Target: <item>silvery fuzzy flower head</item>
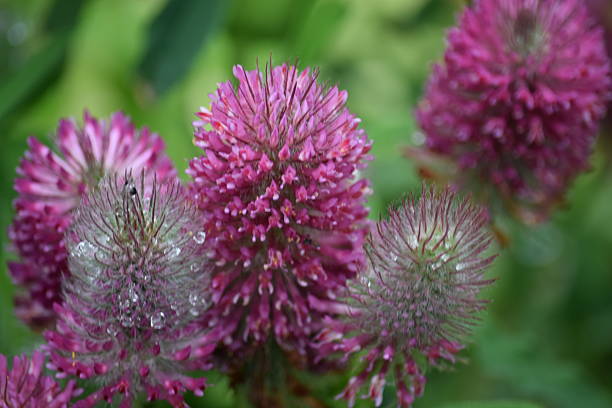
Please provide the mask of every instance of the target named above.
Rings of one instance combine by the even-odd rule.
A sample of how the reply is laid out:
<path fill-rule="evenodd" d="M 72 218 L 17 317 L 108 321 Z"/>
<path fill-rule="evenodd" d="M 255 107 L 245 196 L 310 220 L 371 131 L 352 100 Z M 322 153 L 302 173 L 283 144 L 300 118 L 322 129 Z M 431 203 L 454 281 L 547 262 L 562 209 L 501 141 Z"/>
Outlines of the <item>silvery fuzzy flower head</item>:
<path fill-rule="evenodd" d="M 149 400 L 165 399 L 177 407 L 183 407 L 183 392 L 189 390 L 201 395 L 205 386 L 205 380 L 186 377 L 182 372 L 186 368 L 204 368 L 210 348 L 200 340 L 203 333 L 199 316 L 205 312 L 209 302 L 208 295 L 209 275 L 205 244 L 199 213 L 187 198 L 178 180 L 154 183 L 148 194 L 144 174 L 139 179 L 127 175 L 123 180 L 117 176 L 104 178 L 97 189 L 86 196 L 75 214 L 73 223 L 66 236 L 71 276 L 64 279 L 64 304 L 56 307 L 59 318 L 56 331 L 47 332 L 46 337 L 51 349 L 51 364 L 60 373 L 93 380 L 103 388 L 77 403 L 78 407 L 89 407 L 101 400 L 109 402 L 120 399 L 122 406 L 129 406 L 135 397 L 145 394 Z"/>
<path fill-rule="evenodd" d="M 219 329 L 215 333 L 232 355 L 240 354 L 271 339 L 287 351 L 305 354 L 314 325 L 320 324 L 322 316 L 334 312 L 330 300 L 356 272 L 363 259 L 362 243 L 367 229 L 365 199 L 369 191 L 367 180 L 359 178 L 359 170 L 365 167 L 371 145 L 357 118 L 346 109 L 347 93 L 334 87 L 328 88 L 318 83 L 318 72 L 284 65 L 249 71 L 238 65 L 233 70 L 239 85 L 235 88 L 230 81 L 222 83 L 212 96 L 212 106 L 198 113 L 200 120 L 195 123 L 195 144 L 204 150 L 204 156 L 193 159 L 187 172 L 192 176 L 191 190 L 205 218 L 205 226 L 212 239 L 217 263 L 212 284 Z"/>
<path fill-rule="evenodd" d="M 85 111 L 82 126 L 71 119 L 61 119 L 55 137 L 56 151 L 49 148 L 33 137 L 28 138 L 28 149 L 19 164 L 14 185 L 18 195 L 14 203 L 15 216 L 9 231 L 9 237 L 21 261 L 9 263 L 9 270 L 15 283 L 26 290 L 16 298 L 16 312 L 20 318 L 33 327 L 44 327 L 52 325 L 56 316 L 52 306 L 55 302 L 61 302 L 60 284 L 62 275 L 67 273 L 67 254 L 63 237 L 71 222 L 73 212 L 83 196 L 95 186 L 104 175 L 122 174 L 128 169 L 138 172 L 142 169 L 147 169 L 147 185 L 151 183 L 154 176 L 160 180 L 176 177 L 176 172 L 165 152 L 164 144 L 160 137 L 146 128 L 136 129 L 127 116 L 119 112 L 115 113 L 107 120 L 98 120 Z"/>
<path fill-rule="evenodd" d="M 350 308 L 343 320 L 328 319 L 328 328 L 319 335 L 321 356 L 340 351 L 347 356 L 360 350 L 365 350 L 365 367 L 357 376 L 353 377 L 341 396 L 349 400 L 351 407 L 361 386 L 370 378 L 369 397 L 375 400 L 378 407 L 382 402 L 382 393 L 388 373 L 394 373 L 398 407 L 409 407 L 417 396 L 422 394 L 425 383 L 425 369 L 429 366 L 441 367 L 457 360 L 455 356 L 461 349 L 486 302 L 477 298 L 481 289 L 492 282 L 482 276 L 495 257 L 485 254 L 493 238 L 487 229 L 488 215 L 486 210 L 458 197 L 448 189 L 441 191 L 424 188 L 420 198 L 406 200 L 396 209 L 390 209 L 388 218 L 379 222 L 367 240 L 368 268 L 350 285 L 350 293 L 345 299 Z M 428 364 L 419 363 L 420 355 Z"/>
<path fill-rule="evenodd" d="M 499 197 L 513 213 L 528 222 L 538 222 L 546 218 L 552 208 L 560 202 L 573 179 L 587 168 L 599 124 L 605 114 L 611 88 L 610 65 L 601 28 L 597 26 L 582 0 L 479 0 L 466 8 L 457 27 L 448 32 L 448 45 L 443 64 L 435 66 L 417 116 L 425 135 L 423 154 L 435 153 L 455 164 L 459 169 L 450 176 L 458 186 L 483 190 L 483 196 Z"/>
<path fill-rule="evenodd" d="M 75 381 L 69 381 L 63 389 L 52 377 L 44 375 L 44 364 L 45 358 L 42 352 L 36 351 L 31 358 L 24 356 L 14 356 L 12 367 L 9 370 L 7 359 L 4 355 L 0 354 L 0 408 L 67 408 L 72 398 L 80 392 L 75 387 Z"/>

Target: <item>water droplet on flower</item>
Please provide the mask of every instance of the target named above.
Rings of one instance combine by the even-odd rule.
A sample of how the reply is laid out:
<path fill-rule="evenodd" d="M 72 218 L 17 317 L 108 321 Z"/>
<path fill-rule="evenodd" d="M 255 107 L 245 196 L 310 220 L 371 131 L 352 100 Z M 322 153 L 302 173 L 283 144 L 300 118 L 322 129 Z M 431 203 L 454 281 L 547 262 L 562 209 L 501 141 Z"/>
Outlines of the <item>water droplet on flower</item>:
<path fill-rule="evenodd" d="M 460 271 L 464 269 L 465 269 L 466 265 L 462 263 L 458 263 L 457 265 L 456 263 L 455 269 L 456 271 Z"/>
<path fill-rule="evenodd" d="M 182 250 L 178 247 L 175 247 L 173 248 L 167 252 L 169 258 L 174 258 L 180 255 L 181 251 Z"/>
<path fill-rule="evenodd" d="M 117 328 L 113 325 L 109 325 L 106 330 L 107 333 L 111 336 L 116 336 L 118 332 Z"/>
<path fill-rule="evenodd" d="M 199 269 L 198 265 L 194 264 L 193 263 L 190 267 L 191 272 L 195 272 Z"/>
<path fill-rule="evenodd" d="M 120 318 L 121 324 L 125 327 L 132 327 L 134 323 L 134 321 L 133 317 L 129 314 L 122 314 Z"/>
<path fill-rule="evenodd" d="M 163 312 L 159 311 L 157 312 L 156 312 L 151 316 L 150 321 L 151 326 L 155 329 L 160 329 L 164 327 L 165 321 L 165 315 Z"/>
<path fill-rule="evenodd" d="M 199 244 L 203 244 L 205 241 L 206 237 L 206 233 L 203 231 L 198 231 L 193 238 L 196 243 Z"/>
<path fill-rule="evenodd" d="M 197 317 L 199 315 L 199 311 L 196 307 L 190 309 L 190 314 L 195 317 Z"/>
<path fill-rule="evenodd" d="M 189 302 L 192 306 L 196 306 L 200 300 L 198 294 L 196 293 L 190 293 L 189 298 Z"/>
<path fill-rule="evenodd" d="M 87 257 L 92 256 L 95 250 L 95 247 L 88 241 L 80 241 L 73 250 L 71 254 L 72 256 L 81 257 Z"/>
<path fill-rule="evenodd" d="M 129 298 L 132 303 L 137 303 L 139 299 L 139 296 L 135 288 L 134 289 L 133 287 L 129 289 L 128 294 Z"/>

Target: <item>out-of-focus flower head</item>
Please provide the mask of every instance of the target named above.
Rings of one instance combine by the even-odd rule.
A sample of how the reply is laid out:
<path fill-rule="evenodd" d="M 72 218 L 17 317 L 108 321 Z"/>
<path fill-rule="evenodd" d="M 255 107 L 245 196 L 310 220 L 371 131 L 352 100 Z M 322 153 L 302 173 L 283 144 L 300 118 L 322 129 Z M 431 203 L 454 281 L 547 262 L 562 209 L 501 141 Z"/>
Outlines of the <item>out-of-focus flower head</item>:
<path fill-rule="evenodd" d="M 367 396 L 375 401 L 376 407 L 381 405 L 386 379 L 393 373 L 397 394 L 398 407 L 410 407 L 416 397 L 422 395 L 426 381 L 425 372 L 428 367 L 444 368 L 458 361 L 456 354 L 463 348 L 472 327 L 478 319 L 477 315 L 487 303 L 478 297 L 480 290 L 492 282 L 482 276 L 495 257 L 485 254 L 493 238 L 487 229 L 488 215 L 486 210 L 456 196 L 448 189 L 441 191 L 424 188 L 420 198 L 406 200 L 396 209 L 390 209 L 388 219 L 380 221 L 367 240 L 368 266 L 360 276 L 352 282 L 346 301 L 348 309 L 343 319 L 327 318 L 328 326 L 318 336 L 321 358 L 337 352 L 342 353 L 344 359 L 363 349 L 363 366 L 360 372 L 352 378 L 340 397 L 347 399 L 352 407 L 361 387 L 369 380 L 370 384 Z"/>
<path fill-rule="evenodd" d="M 85 197 L 76 212 L 73 223 L 66 235 L 66 244 L 69 250 L 70 276 L 64 277 L 64 305 L 55 307 L 58 314 L 57 330 L 44 333 L 51 351 L 51 367 L 63 374 L 94 380 L 101 385 L 100 389 L 77 403 L 78 407 L 91 407 L 101 400 L 109 402 L 119 399 L 123 407 L 130 407 L 135 396 L 145 394 L 149 400 L 168 400 L 174 407 L 184 407 L 182 392 L 190 390 L 200 395 L 205 387 L 205 379 L 194 379 L 181 374 L 184 369 L 206 367 L 206 356 L 213 350 L 201 341 L 203 326 L 198 320 L 210 303 L 208 259 L 205 253 L 205 236 L 197 210 L 187 197 L 178 181 L 154 182 L 149 194 L 144 175 L 137 180 L 128 175 L 124 182 L 117 177 L 104 178 L 99 187 Z"/>
<path fill-rule="evenodd" d="M 192 160 L 187 171 L 192 177 L 191 190 L 205 218 L 204 226 L 214 242 L 215 271 L 212 283 L 214 294 L 214 314 L 218 328 L 211 334 L 221 341 L 229 355 L 240 355 L 269 340 L 277 342 L 284 350 L 303 355 L 307 353 L 309 337 L 325 315 L 335 312 L 334 296 L 356 272 L 363 259 L 362 245 L 367 229 L 365 199 L 369 191 L 367 180 L 360 178 L 359 171 L 365 167 L 371 145 L 357 118 L 346 109 L 347 93 L 335 87 L 328 88 L 317 83 L 318 72 L 284 65 L 247 71 L 239 65 L 233 69 L 238 86 L 223 82 L 211 97 L 211 109 L 202 108 L 195 123 L 195 143 L 205 154 Z"/>
<path fill-rule="evenodd" d="M 9 370 L 6 356 L 0 354 L 0 408 L 39 408 L 43 407 L 50 408 L 67 408 L 72 398 L 78 394 L 74 381 L 69 381 L 63 389 L 53 378 L 44 375 L 44 355 L 40 352 L 34 352 L 31 358 L 24 356 L 14 356 L 12 367 Z"/>
<path fill-rule="evenodd" d="M 60 121 L 56 137 L 57 153 L 31 136 L 28 140 L 29 147 L 17 168 L 18 176 L 14 183 L 18 195 L 14 203 L 16 215 L 9 230 L 9 236 L 21 260 L 9 263 L 9 269 L 15 283 L 25 290 L 16 300 L 16 312 L 22 320 L 34 327 L 47 327 L 55 320 L 55 313 L 52 308 L 53 303 L 60 301 L 60 278 L 67 270 L 66 260 L 67 256 L 63 236 L 71 221 L 73 210 L 87 191 L 96 186 L 105 174 L 122 174 L 128 169 L 138 172 L 142 169 L 148 169 L 149 183 L 155 173 L 159 180 L 176 177 L 176 172 L 164 151 L 164 144 L 160 137 L 145 128 L 137 130 L 123 113 L 114 113 L 108 121 L 98 120 L 85 111 L 83 124 L 80 128 L 73 120 L 65 119 Z"/>
<path fill-rule="evenodd" d="M 588 162 L 599 123 L 605 113 L 610 96 L 610 68 L 602 32 L 581 0 L 479 0 L 465 10 L 457 27 L 450 31 L 443 65 L 435 65 L 424 99 L 417 112 L 418 120 L 425 134 L 425 149 L 412 150 L 413 159 L 426 160 L 432 152 L 453 162 L 457 168 L 450 177 L 456 184 L 482 190 L 482 199 L 491 200 L 486 195 L 498 196 L 526 222 L 536 222 L 546 218 L 551 208 L 560 202 L 569 185 L 576 175 L 588 168 Z"/>
<path fill-rule="evenodd" d="M 586 3 L 591 10 L 594 17 L 597 18 L 605 30 L 605 38 L 607 46 L 609 56 L 612 56 L 612 4 L 607 0 L 587 0 Z"/>

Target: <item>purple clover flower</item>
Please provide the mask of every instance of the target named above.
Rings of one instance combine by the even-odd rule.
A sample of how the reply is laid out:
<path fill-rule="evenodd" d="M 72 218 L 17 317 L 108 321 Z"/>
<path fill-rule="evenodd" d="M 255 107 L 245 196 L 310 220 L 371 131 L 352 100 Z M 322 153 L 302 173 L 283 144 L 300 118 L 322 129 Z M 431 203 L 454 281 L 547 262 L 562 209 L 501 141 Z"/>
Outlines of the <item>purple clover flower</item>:
<path fill-rule="evenodd" d="M 72 212 L 86 192 L 97 185 L 99 180 L 106 174 L 122 174 L 128 169 L 138 172 L 142 169 L 150 169 L 148 184 L 155 173 L 159 180 L 176 177 L 176 172 L 164 151 L 164 144 L 160 137 L 147 129 L 137 130 L 123 113 L 114 113 L 108 121 L 97 120 L 85 112 L 83 126 L 79 127 L 73 120 L 65 119 L 60 122 L 57 134 L 58 154 L 32 137 L 28 139 L 29 148 L 17 169 L 18 177 L 14 182 L 18 196 L 14 203 L 16 214 L 9 231 L 9 236 L 22 261 L 9 263 L 9 270 L 15 283 L 24 289 L 24 293 L 16 298 L 16 313 L 25 322 L 34 327 L 47 327 L 52 325 L 56 317 L 51 305 L 61 301 L 60 292 L 61 276 L 67 272 L 66 251 L 63 236 L 72 219 Z"/>
<path fill-rule="evenodd" d="M 203 326 L 198 320 L 210 303 L 208 296 L 209 277 L 205 247 L 205 236 L 197 209 L 192 205 L 178 181 L 164 181 L 147 188 L 144 174 L 140 179 L 111 177 L 104 178 L 99 186 L 85 197 L 75 213 L 73 222 L 66 236 L 66 244 L 69 251 L 70 276 L 64 277 L 64 305 L 55 307 L 59 318 L 56 330 L 44 333 L 51 351 L 51 366 L 61 374 L 94 380 L 103 385 L 100 389 L 77 403 L 74 407 L 92 407 L 99 401 L 121 401 L 121 407 L 129 407 L 136 396 L 146 394 L 148 400 L 166 400 L 176 407 L 184 407 L 183 392 L 190 390 L 201 396 L 206 384 L 204 379 L 194 379 L 181 374 L 186 369 L 207 368 L 206 357 L 214 348 L 202 342 Z"/>
<path fill-rule="evenodd" d="M 40 352 L 34 352 L 31 358 L 24 356 L 17 356 L 13 358 L 13 364 L 11 369 L 8 368 L 7 359 L 4 355 L 0 354 L 0 408 L 39 408 L 43 407 L 50 408 L 67 408 L 70 401 L 78 392 L 75 388 L 75 382 L 70 380 L 64 388 L 50 377 L 44 375 L 44 355 Z"/>
<path fill-rule="evenodd" d="M 479 0 L 465 10 L 457 27 L 450 31 L 443 65 L 435 65 L 424 99 L 417 112 L 417 118 L 425 133 L 427 150 L 452 160 L 459 168 L 452 177 L 458 185 L 474 187 L 482 181 L 504 199 L 507 205 L 526 221 L 535 223 L 546 217 L 550 209 L 560 201 L 574 177 L 587 168 L 599 122 L 603 118 L 610 95 L 610 68 L 602 32 L 581 0 Z"/>
<path fill-rule="evenodd" d="M 364 131 L 358 128 L 360 121 L 345 108 L 347 93 L 334 87 L 327 88 L 317 83 L 318 72 L 307 69 L 300 72 L 296 67 L 284 65 L 249 72 L 239 65 L 233 69 L 239 85 L 235 88 L 230 81 L 221 84 L 213 95 L 210 110 L 202 108 L 195 126 L 195 143 L 206 154 L 192 160 L 187 173 L 192 176 L 191 190 L 205 218 L 204 226 L 213 241 L 217 262 L 212 283 L 215 304 L 213 314 L 218 322 L 211 335 L 223 343 L 229 355 L 239 355 L 271 338 L 286 350 L 306 355 L 310 336 L 325 315 L 335 312 L 334 296 L 356 272 L 363 261 L 362 243 L 367 229 L 365 198 L 369 192 L 368 181 L 360 178 L 359 171 L 365 167 L 371 145 Z"/>
<path fill-rule="evenodd" d="M 352 378 L 340 397 L 347 399 L 352 408 L 359 389 L 369 380 L 370 384 L 367 395 L 380 407 L 386 380 L 393 372 L 397 393 L 397 407 L 410 407 L 416 398 L 422 395 L 426 381 L 425 374 L 428 367 L 442 368 L 456 362 L 457 356 L 477 319 L 477 313 L 485 308 L 486 301 L 478 298 L 479 290 L 493 282 L 482 276 L 495 257 L 484 254 L 493 239 L 487 229 L 488 215 L 485 209 L 458 198 L 449 190 L 423 189 L 421 198 L 405 200 L 399 208 L 390 210 L 388 219 L 380 221 L 367 240 L 368 267 L 351 285 L 346 300 L 348 309 L 343 319 L 327 319 L 328 327 L 318 335 L 320 357 L 324 358 L 335 352 L 344 354 L 343 361 L 358 351 L 364 350 L 363 366 L 360 372 Z"/>

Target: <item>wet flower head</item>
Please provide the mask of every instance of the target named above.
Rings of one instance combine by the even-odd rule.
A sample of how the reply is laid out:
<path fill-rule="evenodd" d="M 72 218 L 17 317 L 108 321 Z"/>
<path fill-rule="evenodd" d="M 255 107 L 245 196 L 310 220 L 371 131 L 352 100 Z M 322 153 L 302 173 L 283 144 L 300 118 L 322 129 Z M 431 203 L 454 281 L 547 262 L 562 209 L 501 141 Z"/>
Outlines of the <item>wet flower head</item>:
<path fill-rule="evenodd" d="M 204 155 L 191 161 L 188 172 L 193 178 L 191 189 L 206 219 L 204 225 L 214 241 L 217 264 L 213 284 L 217 315 L 222 321 L 216 335 L 233 352 L 243 351 L 244 344 L 260 344 L 271 335 L 283 348 L 303 352 L 313 325 L 330 310 L 329 300 L 356 272 L 358 264 L 363 261 L 362 244 L 366 231 L 365 197 L 369 190 L 367 181 L 359 178 L 359 170 L 364 168 L 371 145 L 357 118 L 346 109 L 347 93 L 334 87 L 326 88 L 317 82 L 318 72 L 285 65 L 267 66 L 265 72 L 247 71 L 239 65 L 233 69 L 239 85 L 235 88 L 230 82 L 222 83 L 213 95 L 210 110 L 202 108 L 195 126 L 195 144 L 204 150 Z"/>
<path fill-rule="evenodd" d="M 328 319 L 329 327 L 320 334 L 322 356 L 338 350 L 348 355 L 362 349 L 367 350 L 364 357 L 366 364 L 362 371 L 352 379 L 342 395 L 352 404 L 360 387 L 370 378 L 369 397 L 375 400 L 378 407 L 382 402 L 382 393 L 388 371 L 395 374 L 398 406 L 409 407 L 417 396 L 422 394 L 425 383 L 424 374 L 427 366 L 442 367 L 457 360 L 455 355 L 462 349 L 471 327 L 477 320 L 477 313 L 484 308 L 486 301 L 477 298 L 481 288 L 491 283 L 482 275 L 495 257 L 484 255 L 493 238 L 486 229 L 488 218 L 486 210 L 458 198 L 449 190 L 424 189 L 420 198 L 406 200 L 398 209 L 391 209 L 388 218 L 379 222 L 367 241 L 368 267 L 360 277 L 354 281 L 347 299 L 350 309 L 343 321 Z"/>
<path fill-rule="evenodd" d="M 610 68 L 601 28 L 597 27 L 581 0 L 481 0 L 466 8 L 458 26 L 449 33 L 444 63 L 435 67 L 424 99 L 416 114 L 426 137 L 426 149 L 454 162 L 460 169 L 451 176 L 457 184 L 475 187 L 484 180 L 525 221 L 538 221 L 546 217 L 550 209 L 561 200 L 567 188 L 576 175 L 586 169 L 599 123 L 605 114 L 607 103 L 610 99 Z"/>
<path fill-rule="evenodd" d="M 129 118 L 121 113 L 114 113 L 109 120 L 98 120 L 85 111 L 82 127 L 69 118 L 60 121 L 56 137 L 57 153 L 31 136 L 28 140 L 29 149 L 24 155 L 17 170 L 18 175 L 14 185 L 18 195 L 14 203 L 16 214 L 9 231 L 12 242 L 22 261 L 9 263 L 9 269 L 16 284 L 23 287 L 26 291 L 16 299 L 16 313 L 31 326 L 50 326 L 56 317 L 51 305 L 60 301 L 60 277 L 67 272 L 67 253 L 63 237 L 71 223 L 73 211 L 79 203 L 83 195 L 95 187 L 104 175 L 121 174 L 130 169 L 137 173 L 147 168 L 147 186 L 155 176 L 159 180 L 175 178 L 176 172 L 164 151 L 164 144 L 160 137 L 145 128 L 139 130 L 134 127 Z"/>
<path fill-rule="evenodd" d="M 74 395 L 79 394 L 75 388 L 75 382 L 70 380 L 64 389 L 52 378 L 44 375 L 44 355 L 40 352 L 34 352 L 31 358 L 24 356 L 17 356 L 13 358 L 12 368 L 9 369 L 6 357 L 0 353 L 0 408 L 38 408 L 42 407 L 53 408 L 66 408 Z"/>
<path fill-rule="evenodd" d="M 96 378 L 105 386 L 79 403 L 83 406 L 91 406 L 101 399 L 111 402 L 115 394 L 121 394 L 122 403 L 127 407 L 136 395 L 145 393 L 149 399 L 166 399 L 176 406 L 183 406 L 182 394 L 186 389 L 201 394 L 205 385 L 205 380 L 184 377 L 181 371 L 194 365 L 204 366 L 204 358 L 209 351 L 206 345 L 198 341 L 203 332 L 197 319 L 207 309 L 209 277 L 204 235 L 196 208 L 187 200 L 180 184 L 176 181 L 154 183 L 148 195 L 144 175 L 135 179 L 128 175 L 123 182 L 118 176 L 104 178 L 99 187 L 85 197 L 66 236 L 71 274 L 64 282 L 64 304 L 57 308 L 59 320 L 56 332 L 47 332 L 46 337 L 52 349 L 52 364 L 58 371 L 82 378 Z"/>

